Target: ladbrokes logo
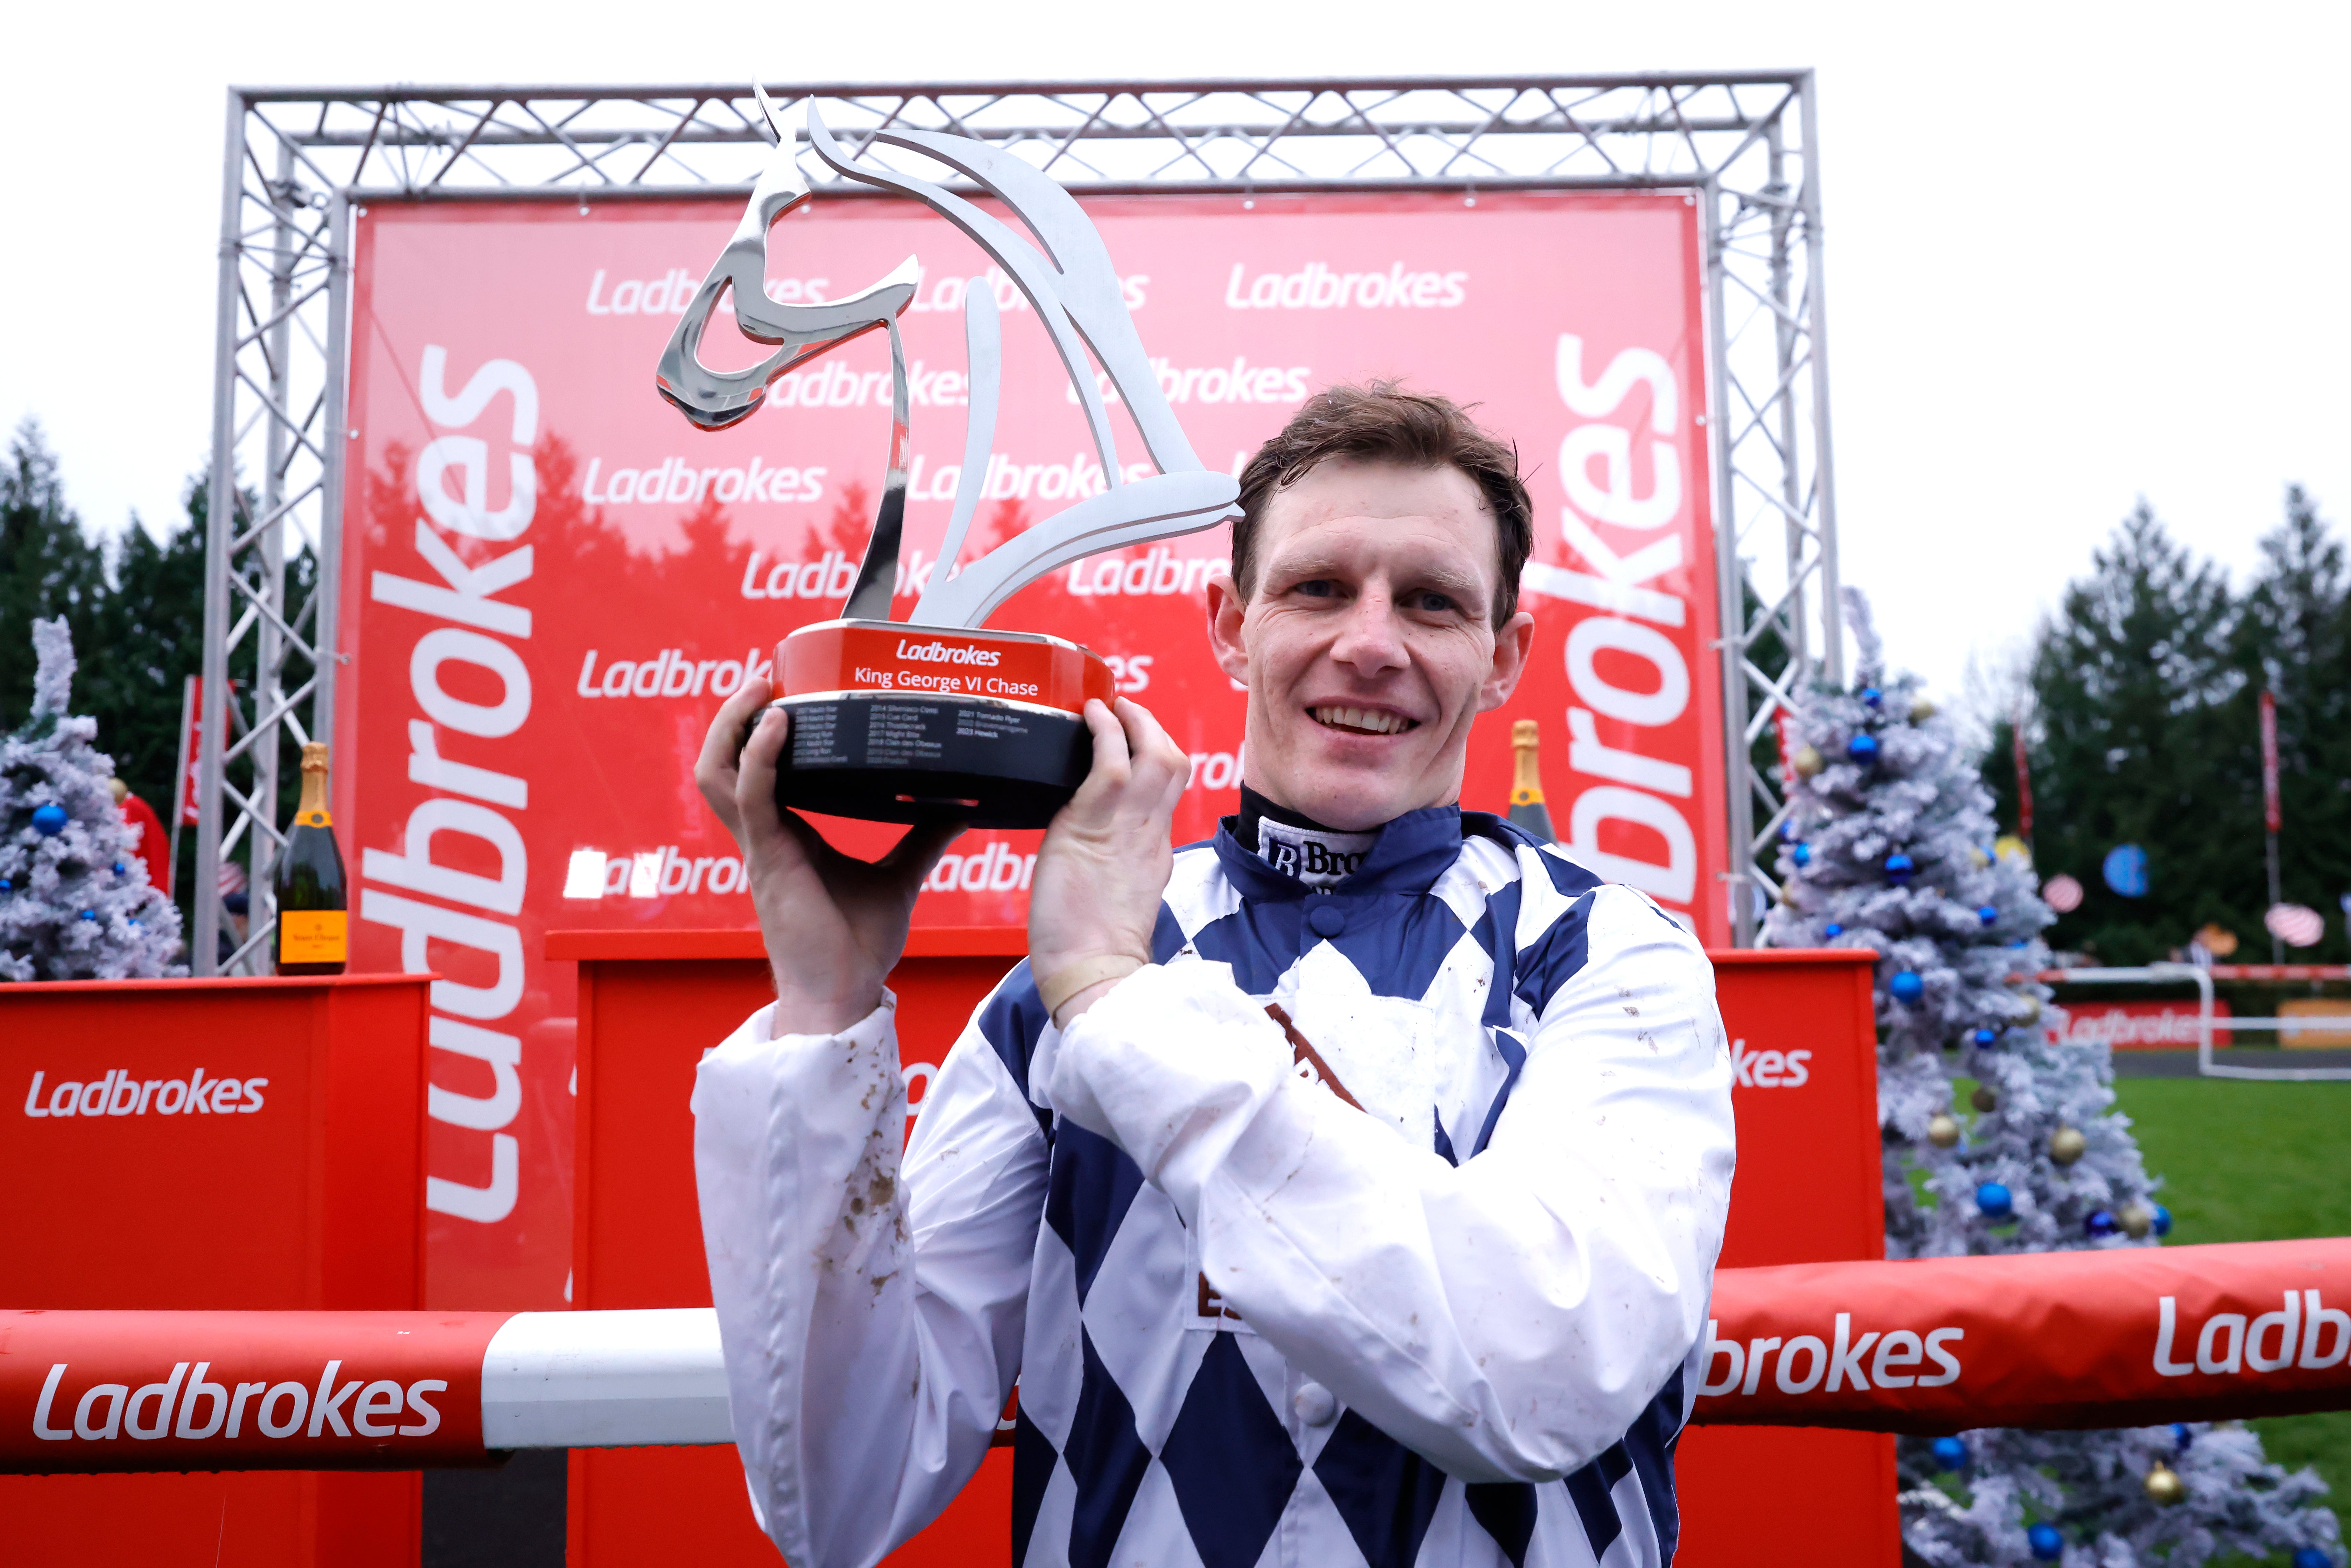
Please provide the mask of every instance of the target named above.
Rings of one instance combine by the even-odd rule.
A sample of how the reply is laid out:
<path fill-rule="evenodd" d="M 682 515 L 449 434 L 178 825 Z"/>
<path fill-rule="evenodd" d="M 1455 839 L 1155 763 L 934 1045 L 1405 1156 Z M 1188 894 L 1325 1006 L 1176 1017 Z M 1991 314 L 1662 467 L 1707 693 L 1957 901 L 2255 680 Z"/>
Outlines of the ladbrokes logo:
<path fill-rule="evenodd" d="M 1231 309 L 1455 308 L 1466 302 L 1468 271 L 1408 271 L 1403 262 L 1393 262 L 1386 271 L 1340 271 L 1317 259 L 1297 272 L 1285 275 L 1268 271 L 1246 277 L 1245 263 L 1234 262 L 1223 301 Z"/>
<path fill-rule="evenodd" d="M 1964 1328 L 1938 1326 L 1923 1333 L 1906 1327 L 1853 1334 L 1852 1313 L 1837 1312 L 1831 1337 L 1802 1333 L 1790 1338 L 1757 1337 L 1745 1342 L 1717 1339 L 1717 1320 L 1708 1320 L 1701 1396 L 1758 1395 L 1768 1370 L 1781 1394 L 1801 1396 L 1818 1388 L 1830 1395 L 1849 1386 L 1865 1392 L 1874 1388 L 1931 1388 L 1959 1382 L 1963 1367 L 1951 1348 L 1965 1338 Z"/>
<path fill-rule="evenodd" d="M 2177 1297 L 2159 1297 L 2153 1367 L 2159 1375 L 2268 1374 L 2293 1368 L 2320 1372 L 2343 1363 L 2351 1352 L 2351 1312 L 2325 1306 L 2319 1289 L 2283 1291 L 2281 1309 L 2250 1317 L 2243 1312 L 2221 1312 L 2208 1316 L 2196 1334 L 2193 1358 L 2186 1354 L 2189 1329 L 2179 1322 Z"/>
<path fill-rule="evenodd" d="M 1000 663 L 1001 651 L 964 644 L 951 645 L 940 641 L 918 644 L 901 638 L 896 650 L 896 657 L 913 662 L 937 663 L 993 667 Z"/>
<path fill-rule="evenodd" d="M 110 1070 L 101 1080 L 47 1082 L 45 1070 L 34 1072 L 23 1107 L 26 1117 L 256 1113 L 263 1109 L 268 1078 L 211 1078 L 201 1066 L 183 1079 L 141 1080 L 120 1069 Z"/>
<path fill-rule="evenodd" d="M 1733 1040 L 1731 1055 L 1736 1085 L 1755 1088 L 1797 1088 L 1809 1082 L 1809 1063 L 1813 1052 L 1808 1050 L 1749 1051 L 1743 1039 Z"/>
<path fill-rule="evenodd" d="M 76 1393 L 68 1381 L 70 1363 L 55 1363 L 48 1372 L 33 1418 L 34 1436 L 47 1441 L 236 1440 L 252 1431 L 269 1439 L 324 1437 L 380 1438 L 428 1437 L 441 1428 L 441 1412 L 427 1396 L 447 1392 L 445 1379 L 421 1379 L 404 1385 L 395 1380 L 340 1379 L 344 1363 L 329 1359 L 313 1387 L 304 1382 L 209 1382 L 212 1362 L 176 1363 L 166 1378 L 134 1389 L 126 1384 L 99 1382 Z"/>

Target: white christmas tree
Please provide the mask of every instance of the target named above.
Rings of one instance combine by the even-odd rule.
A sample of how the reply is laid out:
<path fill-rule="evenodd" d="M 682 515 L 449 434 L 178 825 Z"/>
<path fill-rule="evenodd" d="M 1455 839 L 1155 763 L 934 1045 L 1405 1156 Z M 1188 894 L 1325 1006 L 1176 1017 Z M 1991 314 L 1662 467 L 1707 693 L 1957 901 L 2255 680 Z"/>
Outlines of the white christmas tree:
<path fill-rule="evenodd" d="M 2061 1041 L 2043 1023 L 2051 994 L 2035 977 L 2050 960 L 2039 933 L 2053 920 L 2021 857 L 1996 852 L 1992 802 L 1953 729 L 1908 674 L 1889 679 L 1865 601 L 1849 589 L 1845 607 L 1860 657 L 1855 687 L 1814 691 L 1789 726 L 1789 811 L 1777 860 L 1785 894 L 1766 923 L 1772 946 L 1867 947 L 1877 951 L 1878 1083 L 1889 1259 L 2151 1246 L 2171 1227 L 2114 1094 L 2108 1047 Z M 2293 1552 L 2294 1568 L 2343 1568 L 2338 1530 L 2317 1476 L 2265 1463 L 2257 1436 L 2231 1423 L 2086 1432 L 1989 1430 L 1899 1443 L 1904 1540 L 1917 1557 L 1935 1565 L 2064 1562 L 2080 1568 L 2201 1563 L 2217 1553 Z M 1977 1081 L 1964 1113 L 1955 1105 L 1954 1079 Z"/>
<path fill-rule="evenodd" d="M 181 921 L 176 908 L 152 884 L 110 789 L 112 760 L 92 748 L 96 721 L 66 711 L 75 663 L 66 621 L 32 622 L 37 664 L 32 715 L 24 726 L 0 740 L 0 980 L 115 979 L 180 975 Z"/>

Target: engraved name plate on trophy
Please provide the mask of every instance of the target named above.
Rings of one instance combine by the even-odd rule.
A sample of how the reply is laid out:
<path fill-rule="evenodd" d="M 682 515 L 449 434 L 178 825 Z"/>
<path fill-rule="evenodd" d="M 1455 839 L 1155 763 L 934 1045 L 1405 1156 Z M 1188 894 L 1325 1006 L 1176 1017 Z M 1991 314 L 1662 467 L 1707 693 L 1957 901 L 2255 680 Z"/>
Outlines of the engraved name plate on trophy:
<path fill-rule="evenodd" d="M 1096 448 L 1105 486 L 968 563 L 957 559 L 988 472 L 1000 383 L 1000 330 L 994 288 L 979 278 L 963 291 L 970 390 L 964 455 L 952 512 L 929 585 L 905 622 L 891 619 L 907 486 L 910 394 L 898 318 L 913 300 L 920 271 L 914 258 L 863 292 L 820 305 L 779 304 L 764 294 L 768 240 L 775 221 L 811 196 L 796 164 L 796 141 L 762 90 L 757 96 L 778 144 L 734 235 L 665 347 L 657 371 L 658 390 L 700 429 L 724 429 L 755 413 L 772 382 L 833 347 L 879 328 L 890 338 L 893 390 L 891 455 L 872 534 L 840 619 L 802 627 L 784 639 L 774 676 L 778 703 L 791 713 L 791 735 L 776 789 L 778 804 L 859 819 L 908 822 L 952 816 L 977 827 L 1041 828 L 1084 779 L 1092 753 L 1081 712 L 1088 698 L 1112 699 L 1113 675 L 1102 658 L 1061 637 L 982 628 L 997 608 L 1029 583 L 1085 556 L 1192 532 L 1238 515 L 1236 479 L 1202 466 L 1159 389 L 1101 236 L 1071 195 L 1042 172 L 985 142 L 938 132 L 885 127 L 870 141 L 912 151 L 955 171 L 1000 203 L 1040 244 L 950 190 L 846 154 L 809 102 L 806 139 L 818 158 L 845 177 L 916 200 L 946 217 L 984 249 L 1021 291 L 1059 352 Z M 743 371 L 712 371 L 696 353 L 714 310 L 731 288 L 737 328 L 775 351 Z M 1096 363 L 1129 412 L 1158 473 L 1137 480 L 1123 476 Z"/>

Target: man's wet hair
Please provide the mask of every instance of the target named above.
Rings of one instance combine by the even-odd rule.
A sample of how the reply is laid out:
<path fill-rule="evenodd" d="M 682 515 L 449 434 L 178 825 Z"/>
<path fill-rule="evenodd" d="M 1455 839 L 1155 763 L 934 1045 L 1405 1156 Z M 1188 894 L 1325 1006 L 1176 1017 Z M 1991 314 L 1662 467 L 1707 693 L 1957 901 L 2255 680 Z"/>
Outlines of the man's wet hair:
<path fill-rule="evenodd" d="M 1404 391 L 1394 380 L 1329 387 L 1309 399 L 1283 429 L 1264 444 L 1241 473 L 1238 490 L 1243 517 L 1234 524 L 1230 570 L 1245 604 L 1254 594 L 1258 534 L 1273 497 L 1328 459 L 1339 458 L 1423 468 L 1457 467 L 1477 485 L 1496 524 L 1499 577 L 1490 619 L 1498 630 L 1517 612 L 1519 579 L 1532 548 L 1531 499 L 1520 474 L 1517 448 L 1475 423 L 1465 408 L 1440 395 Z"/>

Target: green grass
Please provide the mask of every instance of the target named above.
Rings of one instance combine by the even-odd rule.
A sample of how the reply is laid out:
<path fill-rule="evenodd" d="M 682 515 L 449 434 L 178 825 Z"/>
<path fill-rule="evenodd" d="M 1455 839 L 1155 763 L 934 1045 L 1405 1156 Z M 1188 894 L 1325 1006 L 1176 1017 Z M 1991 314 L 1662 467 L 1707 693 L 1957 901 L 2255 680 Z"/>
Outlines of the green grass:
<path fill-rule="evenodd" d="M 2116 1084 L 2121 1110 L 2131 1118 L 2149 1171 L 2166 1178 L 2159 1197 L 2175 1217 L 2171 1245 L 2351 1235 L 2351 1082 L 2262 1083 L 2197 1079 L 2123 1079 Z M 2313 1465 L 2327 1483 L 2337 1512 L 2351 1511 L 2351 1411 L 2252 1421 L 2271 1458 L 2292 1469 Z"/>

